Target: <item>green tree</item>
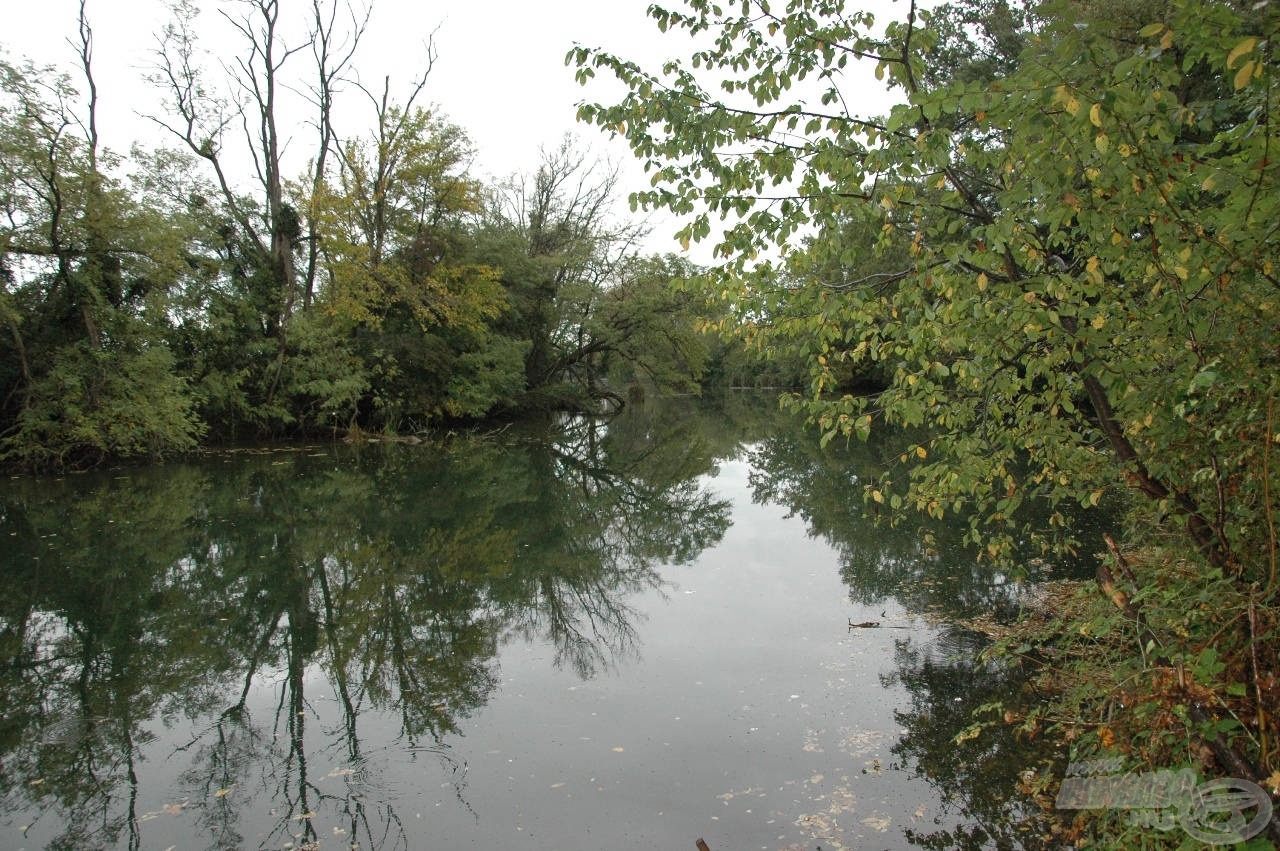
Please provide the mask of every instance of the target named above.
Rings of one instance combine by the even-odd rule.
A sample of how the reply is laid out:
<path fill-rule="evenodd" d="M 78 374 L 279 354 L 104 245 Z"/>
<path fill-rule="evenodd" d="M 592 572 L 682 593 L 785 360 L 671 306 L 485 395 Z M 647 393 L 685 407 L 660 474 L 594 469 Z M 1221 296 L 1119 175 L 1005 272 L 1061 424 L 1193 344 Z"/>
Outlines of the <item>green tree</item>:
<path fill-rule="evenodd" d="M 619 78 L 629 92 L 616 104 L 583 104 L 580 116 L 626 138 L 653 174 L 653 188 L 635 200 L 690 216 L 684 240 L 712 239 L 714 217 L 729 219 L 715 240 L 722 263 L 705 277 L 711 296 L 730 306 L 731 332 L 806 351 L 810 385 L 789 401 L 818 424 L 824 440 L 862 438 L 885 426 L 918 435 L 893 464 L 862 483 L 863 497 L 896 522 L 911 511 L 968 518 L 966 537 L 994 560 L 1013 560 L 1020 540 L 1051 542 L 1071 526 L 1068 508 L 1096 506 L 1111 487 L 1133 495 L 1130 543 L 1163 546 L 1123 583 L 1135 586 L 1164 645 L 1157 661 L 1147 629 L 1100 648 L 1089 632 L 1092 615 L 1066 625 L 1055 641 L 1072 649 L 1080 684 L 1056 705 L 1079 754 L 1118 748 L 1161 765 L 1190 766 L 1259 782 L 1279 766 L 1268 720 L 1280 713 L 1274 693 L 1250 684 L 1273 682 L 1278 666 L 1272 653 L 1280 588 L 1276 401 L 1280 388 L 1280 280 L 1274 266 L 1280 198 L 1274 41 L 1280 22 L 1273 7 L 1184 0 L 1161 6 L 1043 2 L 1030 15 L 999 3 L 952 4 L 928 13 L 910 5 L 905 18 L 882 27 L 836 0 L 798 0 L 781 11 L 765 0 L 722 6 L 707 0 L 688 0 L 680 11 L 651 7 L 657 26 L 693 36 L 690 58 L 652 73 L 609 53 L 577 47 L 568 56 L 584 82 L 600 70 Z M 848 106 L 873 72 L 900 102 L 882 115 L 856 114 Z M 849 370 L 882 376 L 884 391 L 870 396 L 847 392 Z M 1113 721 L 1126 737 L 1092 726 L 1122 690 L 1127 709 Z M 1050 505 L 1048 517 L 1028 523 L 1019 509 L 1034 501 Z M 1132 603 L 1105 574 L 1107 588 L 1133 625 Z M 1164 665 L 1180 671 L 1177 689 L 1161 686 Z"/>
<path fill-rule="evenodd" d="M 479 256 L 500 269 L 512 308 L 498 326 L 510 337 L 527 341 L 523 391 L 515 406 L 522 409 L 581 408 L 595 410 L 601 403 L 622 404 L 622 397 L 608 385 L 611 371 L 617 380 L 630 382 L 643 378 L 667 389 L 691 389 L 705 370 L 706 346 L 697 331 L 702 299 L 676 294 L 669 285 L 695 273 L 692 267 L 674 258 L 641 257 L 636 244 L 644 233 L 643 225 L 614 218 L 618 171 L 607 163 L 592 161 L 567 137 L 557 149 L 543 152 L 543 160 L 535 175 L 513 178 L 492 192 L 477 239 Z"/>
<path fill-rule="evenodd" d="M 1207 559 L 1249 581 L 1275 579 L 1274 480 L 1271 463 L 1277 324 L 1271 219 L 1276 169 L 1266 154 L 1275 135 L 1270 41 L 1275 16 L 1217 4 L 1179 3 L 1138 31 L 1116 30 L 1111 20 L 1066 4 L 1045 4 L 1032 27 L 1005 27 L 1025 49 L 1015 62 L 991 62 L 981 73 L 929 76 L 939 37 L 928 14 L 916 10 L 874 35 L 871 16 L 825 0 L 794 3 L 784 15 L 762 1 L 731 10 L 695 0 L 684 11 L 650 10 L 660 27 L 702 37 L 689 61 L 652 74 L 605 52 L 576 48 L 569 57 L 584 80 L 600 69 L 618 76 L 630 92 L 616 105 L 585 104 L 581 117 L 625 136 L 655 174 L 655 188 L 637 200 L 694 215 L 684 238 L 709 238 L 713 215 L 736 215 L 717 244 L 726 261 L 709 277 L 716 296 L 769 316 L 796 297 L 777 281 L 798 278 L 815 309 L 788 329 L 813 351 L 811 391 L 800 402 L 829 437 L 867 434 L 874 422 L 930 427 L 931 437 L 909 453 L 917 462 L 866 487 L 869 498 L 932 513 L 976 508 L 974 533 L 997 555 L 1012 538 L 992 531 L 1030 496 L 1092 505 L 1117 480 L 1146 493 Z M 889 290 L 805 273 L 830 266 L 864 267 L 871 247 L 840 238 L 849 222 L 880 223 L 889 248 L 905 245 L 911 255 Z M 904 101 L 883 117 L 855 115 L 847 109 L 850 75 L 868 61 Z M 886 369 L 890 387 L 873 400 L 832 391 L 844 364 Z M 817 233 L 797 259 L 776 259 L 805 232 Z"/>
<path fill-rule="evenodd" d="M 164 114 L 149 116 L 204 167 L 214 187 L 206 199 L 216 199 L 230 278 L 236 297 L 230 307 L 236 315 L 226 329 L 240 332 L 230 347 L 249 354 L 238 370 L 230 366 L 210 372 L 221 413 L 234 413 L 258 429 L 277 430 L 296 421 L 289 400 L 280 399 L 288 359 L 295 349 L 305 354 L 317 345 L 308 335 L 297 346 L 290 336 L 292 320 L 311 304 L 320 256 L 314 222 L 304 220 L 289 196 L 284 160 L 287 134 L 281 125 L 288 97 L 308 87 L 316 138 L 305 183 L 316 190 L 324 182 L 334 143 L 332 119 L 336 91 L 345 77 L 368 20 L 349 5 L 333 0 L 315 0 L 305 31 L 296 40 L 281 16 L 280 0 L 240 0 L 219 12 L 234 33 L 241 52 L 223 66 L 222 79 L 212 79 L 201 63 L 197 27 L 199 8 L 189 0 L 172 0 L 170 21 L 159 35 L 151 81 L 163 97 Z M 229 167 L 238 154 L 252 163 L 251 190 Z M 315 63 L 309 75 L 290 74 L 304 50 L 311 53 Z M 244 129 L 241 140 L 228 130 L 238 124 Z"/>
<path fill-rule="evenodd" d="M 359 412 L 365 424 L 396 428 L 405 422 L 422 424 L 441 416 L 483 416 L 518 389 L 521 347 L 495 334 L 491 326 L 507 305 L 496 268 L 468 260 L 470 218 L 481 208 L 481 186 L 466 172 L 473 152 L 462 129 L 413 104 L 426 81 L 424 73 L 402 107 L 389 101 L 389 82 L 374 103 L 377 122 L 371 138 L 353 140 L 341 147 L 336 179 L 307 201 L 308 217 L 316 221 L 325 275 L 317 301 L 331 324 L 350 335 L 366 376 Z"/>
<path fill-rule="evenodd" d="M 79 53 L 88 94 L 83 101 L 68 77 L 46 68 L 0 62 L 0 202 L 5 218 L 0 230 L 0 319 L 6 326 L 0 375 L 4 396 L 0 406 L 0 459 L 27 466 L 88 465 L 109 456 L 156 455 L 192 447 L 201 432 L 186 382 L 172 372 L 174 361 L 161 332 L 170 293 L 182 271 L 174 255 L 171 229 L 134 200 L 110 173 L 121 161 L 99 143 L 96 117 L 98 96 L 92 69 L 93 32 L 81 6 Z"/>

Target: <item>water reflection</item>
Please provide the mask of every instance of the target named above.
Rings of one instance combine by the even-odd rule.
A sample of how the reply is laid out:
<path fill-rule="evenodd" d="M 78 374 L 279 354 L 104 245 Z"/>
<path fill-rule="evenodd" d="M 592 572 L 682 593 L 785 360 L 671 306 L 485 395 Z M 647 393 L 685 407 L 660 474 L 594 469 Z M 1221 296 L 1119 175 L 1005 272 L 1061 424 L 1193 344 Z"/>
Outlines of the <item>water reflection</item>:
<path fill-rule="evenodd" d="M 880 685 L 906 701 L 871 734 L 837 719 L 792 719 L 887 749 L 954 803 L 951 816 L 894 835 L 927 845 L 997 834 L 1017 768 L 954 744 L 970 708 L 1018 686 L 1015 674 L 979 663 L 960 632 L 927 628 L 915 615 L 969 613 L 1009 606 L 1018 592 L 1010 576 L 981 565 L 959 545 L 961 525 L 879 527 L 861 504 L 859 482 L 896 458 L 895 448 L 871 443 L 831 452 L 761 398 L 732 398 L 718 405 L 651 402 L 610 423 L 575 420 L 450 439 L 434 445 L 363 444 L 220 453 L 196 462 L 102 472 L 58 481 L 11 479 L 0 491 L 0 644 L 0 792 L 0 816 L 34 847 L 161 847 L 189 843 L 193 826 L 206 846 L 417 848 L 425 841 L 398 767 L 408 759 L 416 787 L 436 777 L 461 810 L 470 811 L 469 765 L 455 748 L 505 686 L 499 658 L 512 645 L 544 646 L 555 669 L 580 681 L 642 668 L 647 613 L 637 602 L 671 590 L 672 566 L 695 564 L 726 537 L 736 508 L 716 485 L 722 466 L 747 457 L 751 499 L 784 507 L 834 550 L 851 605 L 885 609 L 917 630 L 903 633 Z M 699 635 L 708 670 L 722 663 L 712 652 L 772 634 L 725 609 L 712 609 L 722 632 Z M 736 682 L 742 713 L 793 711 L 795 694 L 751 696 Z M 691 765 L 687 798 L 727 789 L 715 765 Z M 645 719 L 666 700 L 701 705 L 686 694 L 635 697 L 634 716 Z M 786 769 L 820 750 L 798 742 L 794 751 L 768 758 Z M 739 835 L 767 842 L 777 829 L 744 819 Z M 748 776 L 762 755 L 715 754 Z M 852 664 L 828 658 L 821 679 Z M 814 636 L 845 633 L 842 619 Z M 1012 739 L 994 749 L 1013 754 L 1022 745 Z M 709 718 L 702 740 L 724 722 Z"/>
<path fill-rule="evenodd" d="M 983 721 L 1001 717 L 1020 718 L 1037 703 L 1026 673 L 1017 666 L 981 658 L 987 639 L 957 623 L 980 614 L 998 620 L 1016 617 L 1029 582 L 1092 571 L 1091 557 L 1063 555 L 1048 559 L 1029 544 L 1014 554 L 1012 567 L 998 570 L 963 543 L 968 518 L 955 516 L 885 525 L 859 497 L 864 483 L 891 466 L 910 440 L 875 442 L 822 451 L 812 435 L 784 430 L 765 439 L 752 453 L 754 499 L 784 505 L 840 553 L 842 575 L 854 603 L 893 612 L 895 617 L 926 615 L 937 630 L 925 639 L 913 634 L 895 641 L 894 669 L 881 676 L 882 687 L 906 689 L 910 704 L 893 715 L 904 731 L 891 753 L 938 790 L 944 815 L 929 829 L 917 824 L 903 832 L 910 844 L 928 848 L 1038 847 L 1047 831 L 1046 803 L 1025 780 L 1061 771 L 1065 757 L 1055 746 L 1012 724 L 994 724 L 973 735 L 976 707 Z M 1078 511 L 1067 528 L 1080 535 L 1099 523 L 1096 516 Z M 1027 519 L 1036 522 L 1037 507 L 1027 506 Z"/>
<path fill-rule="evenodd" d="M 539 433 L 452 440 L 440 447 L 365 446 L 217 455 L 204 464 L 180 464 L 56 482 L 12 481 L 3 494 L 1 582 L 13 592 L 0 601 L 0 686 L 7 696 L 0 725 L 0 767 L 6 780 L 5 811 L 25 813 L 49 846 L 139 848 L 146 823 L 164 813 L 140 810 L 140 759 L 158 722 L 197 718 L 195 736 L 176 747 L 186 765 L 172 777 L 149 775 L 179 793 L 171 807 L 194 811 L 212 847 L 238 847 L 246 840 L 237 820 L 244 801 L 269 799 L 275 825 L 254 842 L 317 843 L 314 814 L 320 809 L 361 847 L 397 847 L 407 842 L 401 813 L 364 790 L 361 719 L 369 713 L 395 713 L 403 746 L 451 759 L 442 739 L 488 701 L 497 684 L 494 662 L 499 645 L 512 637 L 549 639 L 560 664 L 587 678 L 635 649 L 635 613 L 625 601 L 638 590 L 660 585 L 658 565 L 686 562 L 724 535 L 730 506 L 696 481 L 715 461 L 696 441 L 672 438 L 654 420 L 629 432 L 580 421 Z M 346 765 L 346 794 L 323 792 L 307 763 L 317 746 Z M 330 716 L 340 723 L 312 734 L 308 726 Z"/>

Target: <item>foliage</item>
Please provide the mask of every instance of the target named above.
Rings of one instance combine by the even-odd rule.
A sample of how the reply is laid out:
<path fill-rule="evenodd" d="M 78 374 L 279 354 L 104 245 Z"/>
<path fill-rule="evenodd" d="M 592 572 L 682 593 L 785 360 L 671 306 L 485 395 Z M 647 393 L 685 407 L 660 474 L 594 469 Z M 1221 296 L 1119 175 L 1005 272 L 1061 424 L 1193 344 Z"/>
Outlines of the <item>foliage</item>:
<path fill-rule="evenodd" d="M 635 245 L 645 232 L 640 224 L 615 221 L 613 211 L 618 173 L 611 164 L 590 160 L 567 138 L 557 148 L 545 152 L 535 174 L 511 179 L 491 192 L 477 240 L 477 257 L 500 269 L 512 309 L 497 326 L 506 336 L 530 342 L 525 358 L 525 390 L 515 401 L 516 408 L 597 408 L 602 400 L 617 404 L 622 398 L 610 385 L 645 383 L 666 390 L 696 390 L 707 360 L 706 346 L 697 328 L 703 317 L 699 300 L 678 291 L 679 282 L 694 274 L 693 266 L 675 257 L 641 257 Z"/>
<path fill-rule="evenodd" d="M 1226 746 L 1267 759 L 1277 747 L 1267 726 L 1257 724 L 1258 717 L 1269 717 L 1276 702 L 1277 662 L 1274 650 L 1277 613 L 1216 570 L 1206 571 L 1175 552 L 1152 546 L 1126 560 L 1124 587 L 1136 582 L 1143 590 L 1130 599 L 1123 588 L 1118 599 L 1100 598 L 1094 586 L 1073 582 L 1050 585 L 1030 612 L 985 652 L 992 659 L 1024 659 L 1041 699 L 1035 707 L 1020 709 L 1013 720 L 1026 736 L 1046 733 L 1068 745 L 1072 762 L 1111 759 L 1125 771 L 1140 771 L 1152 766 L 1187 768 L 1205 779 L 1221 773 L 1215 751 Z M 1094 847 L 1126 848 L 1141 840 L 1151 847 L 1178 847 L 1177 836 L 1161 841 L 1120 812 L 1063 813 L 1057 830 L 1065 840 Z M 1046 773 L 1037 779 L 1053 795 L 1060 779 Z M 973 727 L 974 736 L 987 737 L 990 724 Z M 1274 778 L 1257 781 L 1274 795 Z M 1244 641 L 1223 640 L 1237 634 Z"/>
<path fill-rule="evenodd" d="M 0 63 L 0 175 L 4 223 L 0 228 L 0 318 L 7 327 L 0 346 L 4 400 L 0 409 L 0 458 L 15 465 L 44 466 L 89 462 L 109 456 L 158 455 L 191 448 L 202 431 L 185 379 L 173 372 L 173 358 L 154 325 L 165 309 L 176 272 L 165 227 L 136 205 L 124 189 L 101 170 L 115 159 L 73 130 L 84 123 L 70 107 L 74 92 L 66 78 L 46 69 Z"/>
<path fill-rule="evenodd" d="M 1276 168 L 1266 155 L 1273 137 L 1268 11 L 1249 15 L 1220 4 L 1181 3 L 1137 34 L 1047 3 L 1016 39 L 1028 46 L 1015 61 L 994 62 L 974 81 L 957 72 L 933 83 L 926 73 L 939 37 L 922 11 L 874 36 L 869 15 L 819 0 L 793 4 L 785 15 L 750 1 L 738 12 L 693 0 L 686 11 L 650 10 L 659 26 L 698 38 L 689 62 L 652 75 L 611 54 L 579 48 L 569 55 L 584 80 L 600 69 L 614 74 L 630 91 L 618 104 L 581 106 L 581 117 L 624 135 L 654 175 L 655 188 L 636 200 L 693 215 L 684 237 L 708 239 L 714 214 L 737 216 L 720 235 L 716 251 L 727 259 L 706 278 L 711 293 L 747 317 L 803 316 L 769 332 L 806 341 L 811 353 L 810 393 L 796 401 L 831 436 L 865 436 L 875 422 L 931 428 L 912 468 L 867 485 L 867 496 L 939 515 L 973 505 L 980 537 L 996 556 L 1013 538 L 991 531 L 1029 497 L 1092 505 L 1109 485 L 1126 479 L 1157 502 L 1160 515 L 1185 523 L 1189 542 L 1214 562 L 1253 579 L 1268 577 L 1272 481 L 1261 473 L 1270 445 L 1266 399 L 1274 397 L 1277 319 L 1271 221 Z M 843 107 L 857 57 L 868 58 L 905 100 L 883 117 L 856 117 Z M 873 399 L 831 392 L 847 365 L 889 372 L 889 388 Z M 911 261 L 891 275 L 875 271 L 878 259 L 905 246 Z M 878 227 L 885 234 L 875 247 L 843 238 L 849 227 Z"/>
<path fill-rule="evenodd" d="M 299 32 L 286 34 L 278 0 L 249 0 L 223 16 L 249 58 L 213 68 L 201 48 L 201 19 L 195 3 L 174 0 L 148 75 L 160 94 L 153 120 L 178 146 L 116 155 L 99 141 L 91 25 L 81 5 L 79 82 L 54 69 L 0 61 L 0 463 L 34 469 L 88 466 L 112 458 L 184 452 L 199 441 L 348 429 L 422 431 L 437 423 L 557 408 L 598 410 L 600 398 L 622 401 L 609 382 L 643 380 L 684 390 L 695 388 L 706 357 L 694 314 L 666 283 L 689 268 L 636 253 L 640 226 L 613 220 L 615 176 L 569 142 L 547 155 L 538 174 L 487 188 L 470 173 L 474 153 L 464 130 L 418 102 L 434 60 L 434 46 L 402 99 L 365 89 L 350 66 L 365 23 L 339 0 L 319 0 Z M 281 120 L 286 103 L 305 90 L 316 135 L 305 142 L 306 166 L 288 174 Z M 343 89 L 368 96 L 373 120 L 338 133 L 334 108 Z"/>
<path fill-rule="evenodd" d="M 687 0 L 680 9 L 650 8 L 658 28 L 690 37 L 688 59 L 651 72 L 605 51 L 576 47 L 567 58 L 584 84 L 599 72 L 618 79 L 627 92 L 617 103 L 583 103 L 580 117 L 626 139 L 653 176 L 653 188 L 634 200 L 687 216 L 686 241 L 713 239 L 720 262 L 701 281 L 731 318 L 722 329 L 762 348 L 804 353 L 809 387 L 788 401 L 818 424 L 824 440 L 862 438 L 885 426 L 919 435 L 893 465 L 861 484 L 864 498 L 897 522 L 909 511 L 970 518 L 967 536 L 993 560 L 1009 559 L 1020 540 L 1052 543 L 1069 524 L 1067 508 L 1096 506 L 1111 488 L 1128 488 L 1136 505 L 1131 541 L 1160 539 L 1173 553 L 1134 584 L 1139 594 L 1154 587 L 1152 620 L 1253 607 L 1274 613 L 1277 597 L 1276 393 L 1280 390 L 1280 279 L 1276 275 L 1278 180 L 1274 8 L 1188 0 L 1164 4 L 959 2 L 924 11 L 910 4 L 904 19 L 885 25 L 834 0 L 798 0 L 781 8 L 765 0 L 728 4 Z M 1269 615 L 1260 633 L 1170 627 L 1174 667 L 1213 647 L 1230 672 L 1198 692 L 1182 676 L 1172 697 L 1165 668 L 1133 650 L 1085 666 L 1096 674 L 1128 658 L 1139 703 L 1156 713 L 1199 701 L 1206 715 L 1188 726 L 1202 739 L 1222 732 L 1266 774 L 1277 766 L 1267 731 L 1278 710 L 1274 694 L 1258 693 L 1247 714 L 1231 721 L 1229 696 L 1276 668 L 1270 653 L 1250 672 L 1237 663 L 1268 644 Z M 899 102 L 879 116 L 850 108 L 871 70 Z M 1089 712 L 1108 705 L 1107 677 L 1083 675 Z M 1037 500 L 1052 507 L 1047 523 L 1020 520 L 1019 508 Z M 873 395 L 850 392 L 849 378 L 869 375 L 886 386 Z M 1141 755 L 1163 765 L 1183 756 L 1155 748 Z M 1241 771 L 1219 751 L 1219 770 Z"/>

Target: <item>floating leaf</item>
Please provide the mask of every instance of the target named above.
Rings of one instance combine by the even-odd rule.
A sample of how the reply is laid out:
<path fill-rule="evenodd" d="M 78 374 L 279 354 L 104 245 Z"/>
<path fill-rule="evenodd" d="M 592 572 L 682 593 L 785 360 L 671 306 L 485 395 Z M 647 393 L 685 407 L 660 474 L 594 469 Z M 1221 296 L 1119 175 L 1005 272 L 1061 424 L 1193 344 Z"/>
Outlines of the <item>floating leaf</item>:
<path fill-rule="evenodd" d="M 878 832 L 885 832 L 890 825 L 890 819 L 882 816 L 869 816 L 861 820 L 862 824 L 867 826 Z"/>

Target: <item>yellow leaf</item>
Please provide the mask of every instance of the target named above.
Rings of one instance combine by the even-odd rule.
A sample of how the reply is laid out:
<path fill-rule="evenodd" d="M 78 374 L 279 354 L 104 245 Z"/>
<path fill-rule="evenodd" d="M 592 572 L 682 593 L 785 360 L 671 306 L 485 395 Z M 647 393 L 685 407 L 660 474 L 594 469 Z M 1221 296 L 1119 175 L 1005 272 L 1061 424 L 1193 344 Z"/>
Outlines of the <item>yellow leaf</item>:
<path fill-rule="evenodd" d="M 1280 770 L 1275 770 L 1264 782 L 1265 786 L 1274 792 L 1280 791 Z"/>
<path fill-rule="evenodd" d="M 1244 64 L 1236 74 L 1233 83 L 1235 89 L 1239 90 L 1245 87 L 1249 82 L 1255 69 L 1256 64 L 1254 60 L 1250 60 Z"/>
<path fill-rule="evenodd" d="M 1097 285 L 1101 285 L 1104 280 L 1104 276 L 1100 266 L 1099 258 L 1094 255 L 1087 259 L 1085 274 L 1089 281 Z"/>
<path fill-rule="evenodd" d="M 1090 110 L 1089 116 L 1091 123 L 1095 126 L 1100 128 L 1102 127 L 1101 114 L 1101 105 L 1098 103 L 1094 103 Z"/>
<path fill-rule="evenodd" d="M 215 792 L 215 797 L 220 798 L 224 797 L 231 792 L 233 787 L 226 787 L 219 790 Z"/>
<path fill-rule="evenodd" d="M 1094 329 L 1101 329 L 1106 323 L 1106 317 L 1102 315 L 1097 315 L 1092 319 L 1091 324 Z"/>
<path fill-rule="evenodd" d="M 1160 42 L 1160 46 L 1162 50 L 1167 50 L 1171 48 L 1174 40 L 1174 35 L 1172 30 L 1166 30 Z"/>
<path fill-rule="evenodd" d="M 1163 32 L 1165 28 L 1165 24 L 1161 22 L 1156 22 L 1144 26 L 1138 33 L 1139 37 L 1148 38 L 1153 37 Z"/>
<path fill-rule="evenodd" d="M 977 279 L 977 285 L 980 292 L 982 292 L 986 290 L 988 283 L 988 276 L 984 273 L 980 273 Z"/>
<path fill-rule="evenodd" d="M 1077 115 L 1080 109 L 1080 104 L 1078 99 L 1073 95 L 1068 97 L 1068 98 L 1064 105 L 1065 110 L 1072 115 Z"/>
<path fill-rule="evenodd" d="M 1253 37 L 1249 37 L 1238 43 L 1229 53 L 1227 59 L 1227 69 L 1234 68 L 1236 62 L 1246 54 L 1251 53 L 1254 49 L 1257 43 L 1257 38 Z"/>
<path fill-rule="evenodd" d="M 1095 146 L 1099 152 L 1105 154 L 1109 147 L 1109 140 L 1106 134 L 1098 134 L 1095 140 Z"/>
<path fill-rule="evenodd" d="M 915 450 L 916 454 L 918 458 L 922 459 L 926 458 L 927 454 L 927 450 L 922 446 L 917 446 Z"/>

